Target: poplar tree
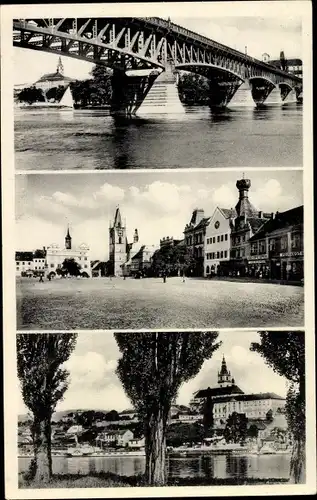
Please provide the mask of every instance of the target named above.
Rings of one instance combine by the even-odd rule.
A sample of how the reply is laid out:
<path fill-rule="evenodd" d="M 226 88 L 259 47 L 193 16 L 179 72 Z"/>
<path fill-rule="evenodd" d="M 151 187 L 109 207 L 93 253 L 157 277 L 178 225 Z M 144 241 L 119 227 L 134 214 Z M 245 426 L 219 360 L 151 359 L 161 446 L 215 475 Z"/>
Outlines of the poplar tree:
<path fill-rule="evenodd" d="M 290 469 L 290 481 L 296 483 L 301 483 L 305 482 L 304 474 L 305 468 L 306 419 L 305 416 L 305 334 L 301 331 L 276 331 L 266 332 L 259 332 L 260 338 L 260 342 L 251 344 L 250 350 L 259 353 L 264 359 L 267 364 L 272 367 L 275 372 L 284 377 L 290 382 L 290 387 L 288 391 L 285 409 L 288 427 L 293 439 L 293 446 Z"/>
<path fill-rule="evenodd" d="M 216 342 L 218 332 L 147 332 L 145 333 L 115 333 L 115 337 L 122 356 L 118 362 L 117 373 L 127 394 L 144 424 L 145 447 L 146 457 L 145 477 L 148 485 L 164 485 L 166 481 L 165 469 L 166 433 L 172 403 L 175 399 L 182 384 L 197 375 L 205 360 L 211 358 L 213 353 L 222 344 Z"/>
<path fill-rule="evenodd" d="M 51 479 L 52 473 L 51 442 L 51 420 L 57 404 L 61 400 L 68 387 L 69 379 L 69 372 L 62 366 L 69 358 L 75 347 L 77 335 L 69 333 L 61 334 L 17 334 L 17 351 L 18 377 L 20 381 L 23 400 L 27 408 L 31 411 L 33 418 L 31 429 L 33 439 L 34 455 L 29 471 L 29 477 L 37 482 L 47 482 Z"/>

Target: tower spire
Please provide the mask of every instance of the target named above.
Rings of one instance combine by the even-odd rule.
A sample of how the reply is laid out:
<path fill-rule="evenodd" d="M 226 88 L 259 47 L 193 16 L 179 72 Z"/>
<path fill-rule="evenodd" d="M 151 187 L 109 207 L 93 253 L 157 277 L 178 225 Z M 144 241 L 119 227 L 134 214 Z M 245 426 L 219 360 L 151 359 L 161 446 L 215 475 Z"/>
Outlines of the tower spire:
<path fill-rule="evenodd" d="M 70 235 L 69 227 L 69 223 L 67 226 L 67 233 L 65 239 L 65 249 L 66 249 L 70 250 L 71 248 L 72 243 L 72 239 Z"/>
<path fill-rule="evenodd" d="M 224 354 L 223 355 L 223 356 L 221 364 L 221 368 L 219 372 L 218 373 L 218 383 L 220 387 L 224 387 L 230 385 L 232 385 L 233 381 L 230 371 L 228 370 Z"/>
<path fill-rule="evenodd" d="M 248 193 L 251 186 L 251 180 L 245 178 L 244 173 L 243 174 L 243 178 L 236 181 L 236 186 L 239 192 L 239 200 L 235 208 L 238 216 L 243 216 L 250 217 L 254 216 L 258 213 L 254 206 L 250 202 L 248 197 Z"/>
<path fill-rule="evenodd" d="M 62 63 L 61 56 L 59 56 L 58 61 L 57 68 L 57 72 L 61 74 L 62 76 L 64 73 L 64 68 Z"/>

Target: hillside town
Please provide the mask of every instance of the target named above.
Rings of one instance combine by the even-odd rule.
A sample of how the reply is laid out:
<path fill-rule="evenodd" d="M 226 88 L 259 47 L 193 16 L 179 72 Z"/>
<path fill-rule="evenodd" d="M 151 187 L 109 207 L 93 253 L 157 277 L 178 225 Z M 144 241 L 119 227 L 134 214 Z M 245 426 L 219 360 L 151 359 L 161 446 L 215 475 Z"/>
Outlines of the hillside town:
<path fill-rule="evenodd" d="M 69 227 L 65 229 L 65 244 L 57 243 L 32 251 L 18 251 L 15 256 L 17 277 L 45 277 L 51 279 L 56 277 L 77 276 L 88 278 L 108 276 L 141 278 L 164 276 L 182 276 L 221 279 L 232 278 L 250 281 L 263 280 L 295 284 L 303 284 L 304 274 L 303 217 L 303 206 L 295 207 L 283 212 L 264 212 L 255 207 L 248 198 L 252 180 L 244 178 L 237 180 L 238 199 L 235 207 L 216 207 L 212 214 L 206 214 L 203 208 L 194 209 L 183 231 L 183 239 L 177 239 L 172 236 L 164 236 L 155 244 L 149 244 L 145 240 L 140 229 L 135 229 L 132 243 L 128 241 L 126 224 L 119 206 L 115 209 L 114 219 L 109 224 L 109 261 L 91 260 L 89 245 L 83 242 L 73 243 Z M 175 232 L 179 233 L 179 228 L 175 228 Z"/>
<path fill-rule="evenodd" d="M 168 452 L 172 455 L 194 454 L 206 452 L 215 453 L 226 450 L 264 454 L 271 454 L 289 451 L 292 442 L 285 415 L 285 399 L 273 392 L 250 394 L 244 392 L 236 383 L 223 356 L 216 383 L 213 387 L 203 388 L 194 393 L 188 406 L 173 403 L 170 411 L 166 444 Z M 96 410 L 75 410 L 54 413 L 52 421 L 52 454 L 73 456 L 119 454 L 145 455 L 143 429 L 137 413 L 134 409 L 128 409 L 120 412 Z M 18 425 L 18 443 L 20 456 L 30 456 L 33 452 L 31 421 L 25 416 L 21 416 Z"/>

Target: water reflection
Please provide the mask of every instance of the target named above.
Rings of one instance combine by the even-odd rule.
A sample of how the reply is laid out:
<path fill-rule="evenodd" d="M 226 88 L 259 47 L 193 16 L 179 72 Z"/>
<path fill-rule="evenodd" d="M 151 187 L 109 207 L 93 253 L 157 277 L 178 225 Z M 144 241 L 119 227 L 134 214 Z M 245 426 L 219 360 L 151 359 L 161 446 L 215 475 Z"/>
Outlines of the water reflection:
<path fill-rule="evenodd" d="M 15 158 L 16 168 L 21 170 L 82 169 L 175 168 L 239 166 L 300 166 L 302 162 L 302 107 L 295 104 L 276 105 L 272 103 L 260 109 L 238 102 L 223 110 L 211 110 L 208 106 L 194 107 L 186 107 L 185 114 L 170 118 L 154 116 L 143 119 L 126 120 L 111 117 L 107 110 L 76 110 L 69 112 L 46 110 L 18 110 L 15 114 Z"/>
<path fill-rule="evenodd" d="M 229 454 L 225 455 L 205 456 L 186 458 L 169 458 L 167 461 L 167 468 L 168 474 L 171 478 L 198 477 L 207 479 L 218 478 L 281 478 L 288 479 L 289 475 L 290 461 L 290 456 L 284 455 L 242 456 L 235 456 Z M 86 475 L 103 472 L 110 472 L 118 475 L 127 476 L 132 476 L 144 473 L 145 467 L 145 457 L 74 457 L 70 458 L 53 456 L 53 472 L 59 474 L 76 474 Z M 19 472 L 26 471 L 30 463 L 30 458 L 19 458 Z"/>

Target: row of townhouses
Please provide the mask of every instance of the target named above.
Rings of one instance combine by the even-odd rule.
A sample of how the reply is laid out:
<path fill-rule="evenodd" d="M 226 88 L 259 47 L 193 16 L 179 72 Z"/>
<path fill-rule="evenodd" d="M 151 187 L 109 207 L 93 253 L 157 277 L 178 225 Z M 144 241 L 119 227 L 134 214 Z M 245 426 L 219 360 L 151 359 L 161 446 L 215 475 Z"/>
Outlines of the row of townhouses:
<path fill-rule="evenodd" d="M 109 226 L 109 262 L 91 261 L 89 246 L 84 243 L 75 248 L 68 229 L 65 238 L 65 245 L 52 244 L 42 250 L 31 252 L 16 252 L 16 273 L 19 277 L 29 273 L 59 274 L 65 259 L 74 259 L 80 267 L 82 276 L 93 277 L 109 274 L 117 276 L 134 276 L 140 273 L 145 273 L 162 259 L 168 248 L 177 247 L 190 256 L 190 264 L 178 262 L 178 274 L 185 272 L 188 276 L 203 277 L 211 277 L 215 275 L 232 276 L 301 282 L 304 276 L 303 206 L 296 207 L 284 212 L 268 213 L 257 210 L 249 200 L 249 191 L 252 181 L 243 178 L 237 181 L 236 186 L 240 195 L 235 208 L 216 207 L 211 216 L 206 216 L 202 208 L 194 210 L 190 220 L 184 230 L 184 239 L 178 240 L 168 236 L 160 239 L 159 245 L 151 245 L 141 241 L 139 237 L 138 228 L 134 230 L 133 242 L 128 242 L 126 225 L 122 218 L 119 207 L 116 208 L 114 219 Z"/>

